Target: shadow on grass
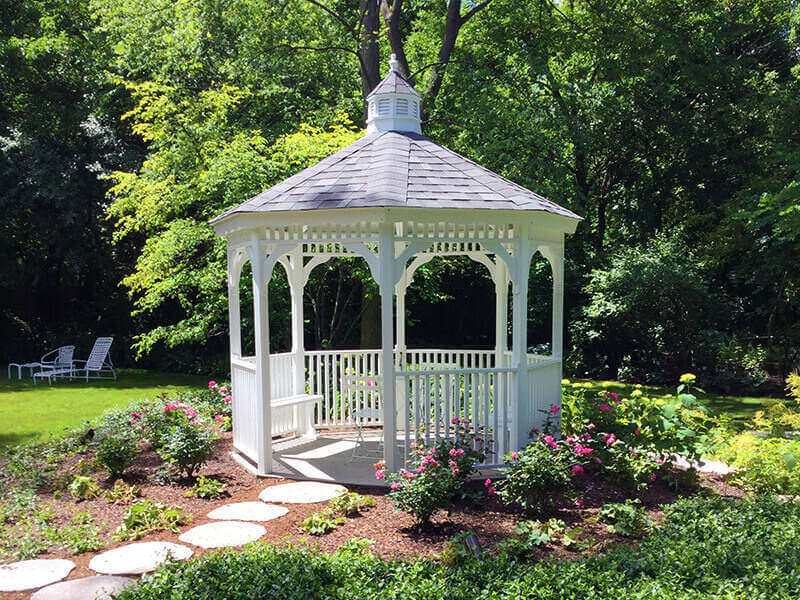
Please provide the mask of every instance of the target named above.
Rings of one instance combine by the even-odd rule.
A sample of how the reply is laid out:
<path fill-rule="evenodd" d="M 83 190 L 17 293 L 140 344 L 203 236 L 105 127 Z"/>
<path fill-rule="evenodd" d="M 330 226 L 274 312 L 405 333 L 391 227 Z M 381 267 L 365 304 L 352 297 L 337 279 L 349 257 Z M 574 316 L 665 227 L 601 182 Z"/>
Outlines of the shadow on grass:
<path fill-rule="evenodd" d="M 0 433 L 0 454 L 4 448 L 16 445 L 24 444 L 38 438 L 38 434 L 34 432 L 23 432 L 21 433 Z"/>
<path fill-rule="evenodd" d="M 116 380 L 110 379 L 90 379 L 87 383 L 86 379 L 59 379 L 50 384 L 45 380 L 34 384 L 32 378 L 24 378 L 18 381 L 15 377 L 10 380 L 6 379 L 0 379 L 0 392 L 41 392 L 52 389 L 65 389 L 119 390 L 162 386 L 167 387 L 181 386 L 202 387 L 206 385 L 209 378 L 205 376 L 155 372 L 150 372 L 138 370 L 120 370 Z"/>

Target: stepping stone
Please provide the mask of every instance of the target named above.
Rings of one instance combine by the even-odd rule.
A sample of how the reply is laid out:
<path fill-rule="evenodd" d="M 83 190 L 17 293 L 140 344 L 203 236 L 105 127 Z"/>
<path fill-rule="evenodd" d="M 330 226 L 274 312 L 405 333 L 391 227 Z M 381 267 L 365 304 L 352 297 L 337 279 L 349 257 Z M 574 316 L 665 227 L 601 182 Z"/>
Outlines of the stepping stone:
<path fill-rule="evenodd" d="M 21 591 L 45 586 L 64 579 L 76 565 L 72 561 L 63 559 L 35 559 L 26 560 L 0 566 L 0 591 Z"/>
<path fill-rule="evenodd" d="M 283 516 L 289 512 L 287 508 L 279 506 L 254 501 L 252 502 L 241 502 L 224 505 L 208 513 L 208 517 L 212 519 L 223 520 L 246 521 L 268 521 Z"/>
<path fill-rule="evenodd" d="M 89 562 L 89 568 L 99 573 L 111 575 L 140 574 L 152 571 L 170 560 L 188 560 L 193 554 L 193 550 L 185 546 L 168 542 L 140 542 L 126 545 L 107 551 L 96 556 Z"/>
<path fill-rule="evenodd" d="M 259 499 L 265 502 L 290 503 L 315 503 L 329 500 L 348 491 L 345 487 L 337 484 L 322 483 L 321 482 L 295 482 L 267 487 L 259 494 Z"/>
<path fill-rule="evenodd" d="M 84 578 L 66 581 L 47 586 L 33 594 L 30 600 L 111 600 L 115 597 L 125 588 L 134 583 L 134 579 L 128 577 L 108 576 L 92 576 Z"/>
<path fill-rule="evenodd" d="M 214 548 L 240 546 L 258 539 L 266 533 L 266 529 L 260 525 L 237 521 L 220 521 L 197 526 L 187 531 L 179 537 L 180 541 L 204 548 Z"/>

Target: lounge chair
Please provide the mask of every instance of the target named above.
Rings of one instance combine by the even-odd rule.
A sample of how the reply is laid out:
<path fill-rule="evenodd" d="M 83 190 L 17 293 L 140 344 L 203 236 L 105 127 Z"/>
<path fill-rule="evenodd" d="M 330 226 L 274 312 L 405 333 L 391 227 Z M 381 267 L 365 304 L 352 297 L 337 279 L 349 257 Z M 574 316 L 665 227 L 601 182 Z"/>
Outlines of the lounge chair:
<path fill-rule="evenodd" d="M 90 378 L 95 379 L 116 379 L 116 374 L 110 359 L 109 352 L 113 341 L 113 337 L 99 337 L 96 340 L 87 360 L 73 360 L 72 377 L 74 378 L 83 377 L 87 382 Z"/>
<path fill-rule="evenodd" d="M 50 384 L 53 378 L 64 377 L 71 377 L 73 370 L 73 363 L 74 345 L 69 345 L 60 347 L 44 355 L 38 364 L 40 371 L 33 374 L 33 380 L 35 385 L 37 378 L 47 378 Z M 28 363 L 24 366 L 31 366 L 37 363 Z"/>

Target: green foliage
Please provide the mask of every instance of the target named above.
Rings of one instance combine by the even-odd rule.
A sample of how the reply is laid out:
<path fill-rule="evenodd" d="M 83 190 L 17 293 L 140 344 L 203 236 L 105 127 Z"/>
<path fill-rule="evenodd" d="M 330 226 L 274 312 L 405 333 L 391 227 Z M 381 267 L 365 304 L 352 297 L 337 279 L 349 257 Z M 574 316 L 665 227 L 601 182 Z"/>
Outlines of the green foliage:
<path fill-rule="evenodd" d="M 112 478 L 119 478 L 134 463 L 140 452 L 138 439 L 128 432 L 124 433 L 117 432 L 113 434 L 101 434 L 101 438 L 95 443 L 95 456 L 97 461 L 104 466 Z"/>
<path fill-rule="evenodd" d="M 329 502 L 329 506 L 335 514 L 340 514 L 346 517 L 350 517 L 358 515 L 375 505 L 374 499 L 366 497 L 354 492 L 348 492 L 340 495 L 334 498 Z"/>
<path fill-rule="evenodd" d="M 122 479 L 117 479 L 114 483 L 113 488 L 104 492 L 104 496 L 107 502 L 113 504 L 129 504 L 141 495 L 141 490 L 138 486 L 126 484 Z"/>
<path fill-rule="evenodd" d="M 569 469 L 574 460 L 570 449 L 564 442 L 554 442 L 551 436 L 544 436 L 517 453 L 506 456 L 505 480 L 500 486 L 499 494 L 505 502 L 517 504 L 529 512 L 540 512 L 551 506 L 558 495 L 566 489 L 569 484 Z"/>
<path fill-rule="evenodd" d="M 475 472 L 475 465 L 483 461 L 486 455 L 483 440 L 466 429 L 466 421 L 454 418 L 452 423 L 453 431 L 452 441 L 442 440 L 433 447 L 427 448 L 420 442 L 415 442 L 409 463 L 410 469 L 401 468 L 399 472 L 387 475 L 390 482 L 390 496 L 397 508 L 414 516 L 418 523 L 427 523 L 434 514 L 440 510 L 449 507 L 459 495 L 465 496 L 464 487 L 471 474 Z M 375 465 L 377 479 L 383 479 L 385 467 L 382 461 Z M 491 481 L 487 479 L 487 489 L 492 492 Z"/>
<path fill-rule="evenodd" d="M 303 531 L 312 535 L 324 535 L 336 529 L 340 525 L 344 524 L 345 520 L 343 517 L 338 517 L 333 509 L 329 508 L 319 512 L 313 513 L 299 524 L 298 528 Z"/>
<path fill-rule="evenodd" d="M 216 479 L 200 475 L 191 489 L 184 496 L 189 497 L 193 496 L 198 498 L 209 499 L 213 499 L 218 497 L 223 494 L 227 486 L 225 483 Z"/>
<path fill-rule="evenodd" d="M 743 434 L 734 440 L 725 455 L 736 470 L 730 477 L 731 482 L 747 490 L 756 492 L 795 495 L 800 494 L 800 440 L 790 440 L 778 438 L 763 439 L 747 434 Z"/>
<path fill-rule="evenodd" d="M 60 527 L 52 527 L 46 531 L 46 537 L 53 543 L 75 554 L 97 551 L 106 545 L 99 538 L 100 528 L 94 524 L 90 513 L 76 511 L 73 515 L 73 524 Z"/>
<path fill-rule="evenodd" d="M 639 500 L 628 499 L 623 503 L 610 503 L 603 505 L 599 513 L 599 519 L 607 524 L 607 528 L 609 532 L 628 537 L 641 537 L 652 531 L 655 523 L 639 505 Z"/>
<path fill-rule="evenodd" d="M 474 532 L 468 531 L 464 531 L 457 534 L 444 542 L 444 550 L 437 556 L 440 563 L 449 567 L 453 567 L 461 565 L 475 559 L 474 555 L 465 544 L 465 539 L 469 536 L 474 534 Z"/>
<path fill-rule="evenodd" d="M 167 530 L 178 533 L 179 527 L 188 521 L 182 508 L 175 506 L 168 506 L 145 499 L 134 503 L 126 512 L 114 535 L 115 541 L 136 540 L 154 531 Z"/>
<path fill-rule="evenodd" d="M 535 600 L 563 598 L 660 598 L 672 600 L 751 597 L 790 600 L 800 591 L 800 575 L 795 567 L 800 559 L 800 505 L 760 498 L 742 499 L 684 499 L 666 508 L 666 523 L 635 547 L 621 546 L 601 556 L 571 560 L 529 562 L 486 553 L 482 562 L 467 560 L 455 567 L 434 561 L 382 560 L 375 555 L 350 549 L 329 556 L 304 548 L 253 543 L 241 550 L 226 550 L 186 562 L 171 563 L 123 592 L 119 600 L 152 600 L 168 597 L 174 600 L 212 600 L 223 597 L 232 600 L 280 597 L 292 599 L 313 598 L 411 598 L 422 600 L 472 598 L 512 599 L 522 596 Z"/>
<path fill-rule="evenodd" d="M 192 477 L 197 470 L 201 467 L 212 453 L 215 436 L 200 425 L 194 425 L 190 422 L 177 425 L 173 425 L 169 433 L 162 438 L 162 445 L 157 451 L 164 461 L 175 465 L 178 471 L 185 473 L 187 477 Z"/>
<path fill-rule="evenodd" d="M 71 496 L 79 501 L 93 498 L 98 496 L 101 492 L 97 480 L 89 476 L 76 475 L 68 487 L 68 490 Z"/>

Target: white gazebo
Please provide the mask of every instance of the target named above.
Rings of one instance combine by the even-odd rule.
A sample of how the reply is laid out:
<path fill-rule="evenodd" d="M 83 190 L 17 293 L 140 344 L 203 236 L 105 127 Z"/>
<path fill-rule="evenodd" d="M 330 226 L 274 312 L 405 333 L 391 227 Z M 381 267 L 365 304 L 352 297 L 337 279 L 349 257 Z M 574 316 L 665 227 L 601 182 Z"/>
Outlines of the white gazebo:
<path fill-rule="evenodd" d="M 431 443 L 453 436 L 452 418 L 464 419 L 488 444 L 487 467 L 501 464 L 503 454 L 526 445 L 530 429 L 541 426 L 551 404 L 560 404 L 562 363 L 564 238 L 575 231 L 579 216 L 447 149 L 420 135 L 420 96 L 399 73 L 393 56 L 389 74 L 368 97 L 367 134 L 355 143 L 213 219 L 214 229 L 227 240 L 234 448 L 264 474 L 280 471 L 274 437 L 294 433 L 298 439 L 312 438 L 320 431 L 382 430 L 382 445 L 375 444 L 392 472 L 405 465 L 413 440 Z M 496 344 L 493 350 L 408 349 L 405 332 L 405 295 L 417 269 L 436 256 L 466 256 L 486 266 L 496 289 Z M 334 257 L 363 257 L 380 289 L 381 348 L 306 352 L 303 333 L 303 290 L 312 269 Z M 531 261 L 537 251 L 550 262 L 553 283 L 551 356 L 527 353 L 528 280 Z M 278 262 L 286 270 L 292 302 L 292 349 L 288 353 L 270 354 L 267 285 Z M 242 356 L 239 289 L 241 269 L 248 260 L 252 265 L 256 356 Z M 509 283 L 513 294 L 510 350 L 507 331 Z M 348 450 L 338 457 L 343 462 L 355 462 Z"/>

